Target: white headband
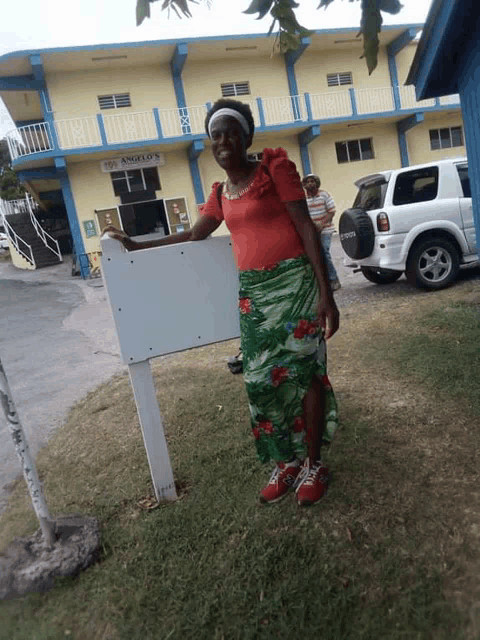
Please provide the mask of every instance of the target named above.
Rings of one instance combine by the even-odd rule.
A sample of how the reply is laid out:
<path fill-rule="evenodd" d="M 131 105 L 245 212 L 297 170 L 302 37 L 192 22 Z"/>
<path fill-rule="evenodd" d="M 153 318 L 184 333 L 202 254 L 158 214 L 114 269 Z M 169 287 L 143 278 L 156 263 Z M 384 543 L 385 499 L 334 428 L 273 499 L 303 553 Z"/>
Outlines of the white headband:
<path fill-rule="evenodd" d="M 215 120 L 223 116 L 227 116 L 232 117 L 238 121 L 247 135 L 251 134 L 250 133 L 250 128 L 246 119 L 242 114 L 235 110 L 230 108 L 221 108 L 212 115 L 209 122 L 208 127 L 208 133 L 211 138 L 211 132 L 212 126 Z"/>

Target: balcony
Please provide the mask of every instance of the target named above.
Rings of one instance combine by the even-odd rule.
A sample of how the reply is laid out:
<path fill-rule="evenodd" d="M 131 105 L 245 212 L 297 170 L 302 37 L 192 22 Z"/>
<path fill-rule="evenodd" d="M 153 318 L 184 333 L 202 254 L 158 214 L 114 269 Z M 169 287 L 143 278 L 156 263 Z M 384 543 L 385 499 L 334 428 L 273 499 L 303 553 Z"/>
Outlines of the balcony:
<path fill-rule="evenodd" d="M 18 128 L 6 135 L 12 160 L 45 152 L 89 149 L 96 151 L 114 146 L 147 142 L 168 143 L 190 136 L 205 135 L 204 122 L 207 110 L 206 104 L 184 108 L 164 109 L 155 108 L 149 111 L 81 116 L 64 119 L 55 119 L 54 123 L 43 122 Z M 256 127 L 262 132 L 290 126 L 299 126 L 322 122 L 352 120 L 377 114 L 398 114 L 402 111 L 443 108 L 460 105 L 458 95 L 446 96 L 436 100 L 417 101 L 413 86 L 399 86 L 396 92 L 393 87 L 361 89 L 342 89 L 330 92 L 270 98 L 249 98 L 242 100 L 251 106 Z"/>

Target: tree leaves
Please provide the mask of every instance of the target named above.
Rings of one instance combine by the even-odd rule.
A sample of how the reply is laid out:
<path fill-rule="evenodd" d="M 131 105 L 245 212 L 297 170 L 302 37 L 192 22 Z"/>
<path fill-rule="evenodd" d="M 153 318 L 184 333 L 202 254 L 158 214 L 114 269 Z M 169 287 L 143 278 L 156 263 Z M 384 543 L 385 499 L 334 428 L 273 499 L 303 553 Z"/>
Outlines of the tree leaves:
<path fill-rule="evenodd" d="M 21 185 L 15 172 L 10 165 L 10 156 L 7 141 L 3 138 L 0 142 L 0 199 L 7 200 L 20 199 L 24 197 L 25 190 Z"/>
<path fill-rule="evenodd" d="M 258 14 L 256 19 L 260 20 L 270 13 L 273 19 L 269 32 L 269 36 L 277 27 L 276 42 L 282 52 L 297 50 L 303 37 L 314 33 L 298 23 L 294 10 L 301 5 L 294 0 L 251 0 L 250 6 L 243 13 L 250 15 Z M 363 35 L 363 53 L 362 58 L 366 59 L 369 75 L 376 68 L 378 61 L 379 40 L 378 35 L 381 30 L 382 20 L 381 11 L 396 14 L 401 10 L 402 6 L 398 0 L 360 0 L 362 13 L 359 35 Z M 189 3 L 198 4 L 199 0 L 163 0 L 162 9 L 173 9 L 178 16 L 192 17 Z M 141 24 L 145 18 L 150 17 L 150 9 L 149 4 L 158 0 L 137 0 L 136 13 L 137 25 Z M 321 0 L 318 8 L 326 8 L 335 0 Z M 211 0 L 203 0 L 210 7 Z M 229 0 L 222 0 L 228 4 Z M 357 0 L 348 0 L 352 2 Z"/>

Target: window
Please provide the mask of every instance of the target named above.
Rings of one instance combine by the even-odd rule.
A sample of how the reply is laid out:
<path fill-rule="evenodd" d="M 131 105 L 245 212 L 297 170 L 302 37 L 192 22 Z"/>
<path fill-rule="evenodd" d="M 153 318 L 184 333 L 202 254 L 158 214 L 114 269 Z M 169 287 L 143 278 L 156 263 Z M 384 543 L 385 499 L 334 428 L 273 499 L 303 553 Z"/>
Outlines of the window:
<path fill-rule="evenodd" d="M 369 184 L 360 186 L 352 208 L 360 208 L 366 211 L 374 210 L 383 207 L 386 192 L 388 184 L 385 179 Z"/>
<path fill-rule="evenodd" d="M 366 138 L 364 139 L 338 142 L 335 143 L 338 163 L 342 163 L 373 159 L 374 157 L 372 138 Z"/>
<path fill-rule="evenodd" d="M 249 82 L 244 80 L 243 82 L 223 83 L 221 86 L 222 97 L 233 97 L 243 95 L 249 95 L 250 91 Z"/>
<path fill-rule="evenodd" d="M 327 85 L 330 87 L 338 86 L 349 85 L 353 84 L 352 72 L 342 72 L 340 73 L 335 73 L 327 74 Z"/>
<path fill-rule="evenodd" d="M 119 196 L 126 193 L 130 193 L 140 191 L 155 191 L 160 189 L 160 185 L 157 168 L 152 167 L 142 169 L 112 172 L 111 176 L 113 188 L 115 195 Z"/>
<path fill-rule="evenodd" d="M 263 157 L 263 152 L 253 152 L 248 154 L 248 159 L 252 161 L 261 161 Z"/>
<path fill-rule="evenodd" d="M 398 175 L 395 186 L 393 200 L 393 205 L 401 205 L 422 202 L 432 200 L 436 198 L 438 189 L 438 167 L 434 166 L 405 172 Z"/>
<path fill-rule="evenodd" d="M 465 163 L 461 165 L 457 165 L 457 170 L 461 183 L 463 193 L 463 197 L 471 198 L 471 190 L 469 178 L 468 173 L 468 167 Z"/>
<path fill-rule="evenodd" d="M 453 127 L 437 129 L 433 129 L 429 131 L 430 137 L 431 150 L 435 150 L 456 147 L 464 145 L 463 136 L 463 130 L 461 126 L 457 127 Z"/>
<path fill-rule="evenodd" d="M 126 107 L 131 107 L 130 93 L 125 93 L 123 94 L 117 94 L 98 96 L 98 100 L 100 109 L 112 109 Z"/>

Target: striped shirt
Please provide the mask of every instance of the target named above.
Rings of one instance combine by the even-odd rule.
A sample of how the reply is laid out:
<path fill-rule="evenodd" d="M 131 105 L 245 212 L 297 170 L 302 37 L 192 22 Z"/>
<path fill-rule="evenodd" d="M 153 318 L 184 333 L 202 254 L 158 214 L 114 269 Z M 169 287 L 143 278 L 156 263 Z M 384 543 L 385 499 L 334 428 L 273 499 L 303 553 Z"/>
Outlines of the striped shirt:
<path fill-rule="evenodd" d="M 335 214 L 335 204 L 333 198 L 328 192 L 322 190 L 317 193 L 316 196 L 306 198 L 310 215 L 314 223 L 318 224 L 322 224 L 323 220 L 330 214 Z M 335 228 L 331 219 L 331 221 L 322 228 L 322 233 L 333 233 Z"/>

